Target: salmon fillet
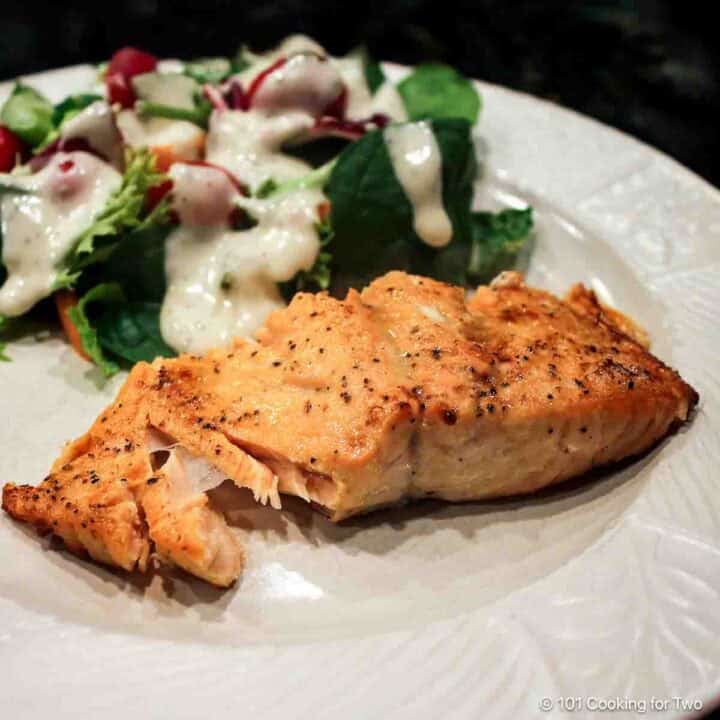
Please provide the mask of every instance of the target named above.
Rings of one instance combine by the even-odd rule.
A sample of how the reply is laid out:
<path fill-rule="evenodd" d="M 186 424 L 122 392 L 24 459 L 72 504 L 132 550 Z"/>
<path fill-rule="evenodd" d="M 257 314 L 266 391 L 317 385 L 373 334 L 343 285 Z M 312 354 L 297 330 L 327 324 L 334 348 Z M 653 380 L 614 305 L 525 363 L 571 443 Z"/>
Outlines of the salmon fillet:
<path fill-rule="evenodd" d="M 302 497 L 334 521 L 422 496 L 464 501 L 528 493 L 646 450 L 688 417 L 698 395 L 680 376 L 646 351 L 642 331 L 629 319 L 600 305 L 592 293 L 577 285 L 565 301 L 526 286 L 517 273 L 504 273 L 466 302 L 464 290 L 425 278 L 392 272 L 339 301 L 324 294 L 297 294 L 289 307 L 271 315 L 255 341 L 241 341 L 201 357 L 187 356 L 136 365 L 119 395 L 83 437 L 68 446 L 39 487 L 5 485 L 2 505 L 13 517 L 60 536 L 69 548 L 108 564 L 144 570 L 151 554 L 222 587 L 231 584 L 242 571 L 243 552 L 220 512 L 212 507 L 205 492 L 227 478 L 253 492 L 256 500 L 280 508 L 282 493 Z"/>

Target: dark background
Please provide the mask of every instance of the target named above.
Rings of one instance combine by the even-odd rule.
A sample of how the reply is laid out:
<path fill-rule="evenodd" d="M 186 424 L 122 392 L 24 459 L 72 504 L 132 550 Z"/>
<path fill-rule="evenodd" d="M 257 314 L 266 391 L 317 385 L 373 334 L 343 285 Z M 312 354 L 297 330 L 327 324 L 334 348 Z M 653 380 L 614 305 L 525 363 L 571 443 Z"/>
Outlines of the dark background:
<path fill-rule="evenodd" d="M 428 0 L 385 0 L 381 2 L 342 2 L 286 0 L 244 2 L 240 0 L 141 0 L 78 2 L 5 1 L 0 4 L 3 34 L 0 43 L 0 74 L 1 78 L 90 60 L 100 61 L 124 44 L 132 44 L 165 56 L 231 55 L 242 42 L 262 50 L 293 31 L 310 34 L 336 55 L 364 42 L 377 57 L 407 63 L 431 59 L 448 61 L 466 74 L 531 92 L 584 112 L 659 147 L 715 184 L 720 186 L 720 142 L 717 135 L 720 105 L 718 25 L 712 14 L 713 2 L 608 1 L 584 3 Z"/>

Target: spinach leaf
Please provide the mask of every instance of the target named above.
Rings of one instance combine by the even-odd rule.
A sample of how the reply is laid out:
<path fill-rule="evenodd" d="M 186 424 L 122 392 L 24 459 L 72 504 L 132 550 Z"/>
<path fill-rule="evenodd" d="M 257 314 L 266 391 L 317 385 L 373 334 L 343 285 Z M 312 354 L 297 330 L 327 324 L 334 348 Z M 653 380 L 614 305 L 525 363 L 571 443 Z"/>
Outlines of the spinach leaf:
<path fill-rule="evenodd" d="M 121 241 L 114 246 L 112 253 L 96 272 L 97 276 L 103 280 L 118 283 L 130 301 L 161 302 L 164 296 L 166 288 L 165 269 L 165 239 L 173 227 L 170 225 L 156 225 L 137 230 L 123 237 Z"/>
<path fill-rule="evenodd" d="M 512 266 L 529 239 L 533 226 L 532 208 L 521 209 L 507 209 L 497 213 L 483 212 L 474 212 L 472 218 L 472 245 L 468 261 L 467 271 L 469 278 L 476 282 L 488 281 L 499 272 Z"/>
<path fill-rule="evenodd" d="M 413 229 L 413 209 L 394 173 L 382 131 L 373 131 L 346 148 L 334 166 L 325 191 L 331 202 L 330 223 L 335 237 L 329 248 L 333 255 L 333 265 L 338 287 L 357 286 L 390 269 L 405 269 L 411 272 L 426 273 L 447 281 L 463 283 L 465 279 L 463 254 L 467 254 L 471 239 L 471 222 L 470 209 L 477 166 L 468 121 L 460 119 L 441 119 L 430 123 L 442 157 L 443 204 L 453 227 L 453 239 L 447 247 L 439 251 L 424 244 Z"/>
<path fill-rule="evenodd" d="M 47 99 L 31 87 L 16 83 L 10 96 L 6 101 L 0 111 L 0 122 L 33 147 L 39 146 L 53 129 L 52 117 L 53 113 L 53 106 Z"/>
<path fill-rule="evenodd" d="M 83 349 L 91 359 L 102 371 L 106 377 L 110 377 L 119 371 L 119 366 L 116 362 L 106 357 L 101 347 L 97 332 L 92 323 L 88 314 L 88 305 L 96 303 L 117 303 L 126 300 L 120 285 L 116 283 L 103 283 L 96 286 L 83 295 L 78 304 L 68 311 L 69 318 L 78 331 Z"/>
<path fill-rule="evenodd" d="M 381 66 L 369 53 L 364 47 L 361 51 L 361 55 L 363 63 L 363 70 L 365 79 L 371 94 L 374 95 L 377 90 L 381 87 L 387 79 Z"/>
<path fill-rule="evenodd" d="M 129 363 L 144 361 L 152 361 L 156 356 L 172 357 L 177 354 L 162 339 L 159 322 L 160 303 L 146 302 L 128 302 L 109 305 L 104 308 L 102 313 L 97 319 L 97 334 L 101 346 Z"/>
<path fill-rule="evenodd" d="M 88 268 L 83 275 L 82 284 L 87 287 L 90 283 L 97 282 L 83 297 L 75 310 L 83 311 L 88 303 L 92 303 L 91 312 L 85 311 L 87 323 L 83 326 L 83 319 L 70 314 L 72 321 L 80 331 L 84 349 L 107 376 L 115 372 L 119 359 L 123 365 L 141 360 L 152 360 L 156 355 L 171 356 L 175 354 L 162 340 L 159 328 L 159 314 L 166 287 L 164 265 L 166 237 L 172 227 L 168 225 L 153 225 L 127 234 L 111 247 L 111 251 L 102 265 Z"/>
<path fill-rule="evenodd" d="M 476 123 L 481 107 L 481 100 L 478 92 L 473 83 L 448 66 L 440 64 L 427 64 L 419 66 L 407 77 L 398 84 L 397 89 L 403 99 L 410 120 L 449 118 L 463 118 L 472 123 Z"/>
<path fill-rule="evenodd" d="M 331 202 L 330 220 L 335 236 L 333 251 L 335 264 L 350 285 L 362 285 L 366 279 L 397 262 L 402 266 L 406 265 L 406 246 L 415 240 L 412 224 L 412 209 L 394 174 L 381 131 L 373 131 L 349 146 L 340 154 L 325 191 Z"/>
<path fill-rule="evenodd" d="M 70 95 L 53 108 L 52 119 L 54 127 L 58 128 L 65 122 L 78 114 L 83 110 L 93 103 L 103 99 L 100 95 L 89 93 Z"/>

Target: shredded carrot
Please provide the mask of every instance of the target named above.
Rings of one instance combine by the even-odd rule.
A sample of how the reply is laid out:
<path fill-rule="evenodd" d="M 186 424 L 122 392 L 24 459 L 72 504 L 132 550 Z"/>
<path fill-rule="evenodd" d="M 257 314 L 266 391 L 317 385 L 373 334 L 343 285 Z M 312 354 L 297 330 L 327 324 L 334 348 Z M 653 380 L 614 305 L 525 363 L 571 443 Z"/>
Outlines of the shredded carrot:
<path fill-rule="evenodd" d="M 69 310 L 78 304 L 78 299 L 76 293 L 71 290 L 63 290 L 55 293 L 54 298 L 60 321 L 67 338 L 72 347 L 79 356 L 86 360 L 90 361 L 89 357 L 84 351 L 78 330 L 72 322 L 68 314 Z"/>
<path fill-rule="evenodd" d="M 321 221 L 325 221 L 329 216 L 331 207 L 329 202 L 323 202 L 318 205 L 317 209 L 319 217 Z"/>

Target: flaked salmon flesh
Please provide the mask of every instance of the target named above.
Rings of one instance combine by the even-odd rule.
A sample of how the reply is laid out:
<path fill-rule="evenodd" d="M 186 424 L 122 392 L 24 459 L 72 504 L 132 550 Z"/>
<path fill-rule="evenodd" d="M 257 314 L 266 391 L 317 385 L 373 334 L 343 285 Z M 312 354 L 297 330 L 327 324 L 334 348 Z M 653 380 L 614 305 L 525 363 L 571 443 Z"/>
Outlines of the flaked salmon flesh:
<path fill-rule="evenodd" d="M 546 292 L 527 287 L 517 273 L 504 273 L 466 302 L 464 290 L 425 278 L 393 271 L 340 301 L 325 294 L 297 294 L 288 307 L 271 315 L 255 341 L 241 340 L 201 357 L 187 356 L 136 364 L 118 396 L 84 436 L 67 446 L 40 486 L 6 484 L 2 506 L 13 517 L 61 537 L 69 549 L 127 570 L 145 570 L 152 555 L 219 586 L 229 586 L 242 572 L 244 551 L 220 511 L 211 505 L 205 492 L 227 478 L 252 492 L 258 501 L 280 509 L 283 493 L 303 498 L 334 521 L 416 498 L 468 501 L 529 493 L 603 465 L 642 453 L 688 417 L 698 395 L 679 375 L 645 350 L 645 333 L 628 318 L 599 304 L 591 292 L 577 285 L 563 301 Z"/>

